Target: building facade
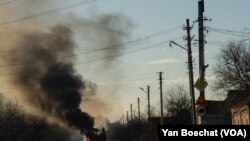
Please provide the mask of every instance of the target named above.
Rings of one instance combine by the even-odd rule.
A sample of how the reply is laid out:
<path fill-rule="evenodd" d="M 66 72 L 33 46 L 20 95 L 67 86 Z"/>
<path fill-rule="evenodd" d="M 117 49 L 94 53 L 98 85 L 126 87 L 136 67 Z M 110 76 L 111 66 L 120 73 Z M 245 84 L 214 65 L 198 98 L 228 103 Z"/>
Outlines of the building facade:
<path fill-rule="evenodd" d="M 232 90 L 228 92 L 228 96 L 226 100 L 227 100 L 228 104 L 230 104 L 231 113 L 232 117 L 232 124 L 235 125 L 250 125 L 250 91 L 236 90 Z"/>

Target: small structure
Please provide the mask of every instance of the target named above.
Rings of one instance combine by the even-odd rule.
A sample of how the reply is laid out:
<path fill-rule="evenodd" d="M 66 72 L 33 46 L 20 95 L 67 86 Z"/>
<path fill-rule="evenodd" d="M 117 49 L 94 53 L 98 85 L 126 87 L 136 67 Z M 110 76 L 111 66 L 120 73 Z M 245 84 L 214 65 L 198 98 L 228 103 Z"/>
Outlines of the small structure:
<path fill-rule="evenodd" d="M 229 90 L 227 96 L 227 98 L 223 101 L 216 101 L 208 100 L 207 102 L 206 109 L 206 113 L 203 117 L 198 117 L 198 123 L 201 124 L 224 124 L 243 125 L 250 125 L 250 91 L 244 90 Z"/>
<path fill-rule="evenodd" d="M 228 95 L 225 101 L 229 105 L 230 105 L 231 112 L 232 118 L 232 124 L 235 125 L 249 125 L 250 123 L 250 91 L 238 90 L 230 90 L 228 93 Z"/>
<path fill-rule="evenodd" d="M 226 104 L 225 101 L 219 101 L 207 100 L 207 104 L 205 108 L 206 109 L 205 114 L 204 116 L 198 116 L 198 124 L 207 125 L 216 125 L 221 124 L 226 125 L 231 124 L 231 120 L 230 109 Z"/>

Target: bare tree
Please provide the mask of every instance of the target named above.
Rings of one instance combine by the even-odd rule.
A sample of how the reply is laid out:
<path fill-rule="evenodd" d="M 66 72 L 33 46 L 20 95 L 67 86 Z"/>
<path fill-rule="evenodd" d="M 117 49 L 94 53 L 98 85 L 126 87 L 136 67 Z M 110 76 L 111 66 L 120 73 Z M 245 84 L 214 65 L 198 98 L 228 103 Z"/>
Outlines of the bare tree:
<path fill-rule="evenodd" d="M 70 141 L 71 136 L 72 136 L 68 129 L 60 126 L 61 125 L 56 124 L 48 123 L 46 119 L 42 119 L 38 117 L 29 115 L 24 113 L 24 112 L 20 106 L 14 103 L 7 101 L 0 94 L 0 141 L 50 141 L 54 140 L 59 141 Z M 76 137 L 75 134 L 74 137 Z"/>
<path fill-rule="evenodd" d="M 215 67 L 214 68 L 214 72 L 217 77 L 217 79 L 214 84 L 214 89 L 216 90 L 220 90 L 237 89 L 244 89 L 242 90 L 250 89 L 250 47 L 248 43 L 246 42 L 242 42 L 230 41 L 226 47 L 222 48 L 216 58 L 217 58 L 217 63 Z"/>
<path fill-rule="evenodd" d="M 166 98 L 166 104 L 165 109 L 167 110 L 168 116 L 174 117 L 173 118 L 173 124 L 190 124 L 191 122 L 191 99 L 189 93 L 181 86 L 176 86 L 167 91 Z"/>
<path fill-rule="evenodd" d="M 150 116 L 152 117 L 156 117 L 157 116 L 157 112 L 156 107 L 151 105 L 150 108 Z M 144 111 L 144 113 L 141 113 L 146 116 L 143 116 L 147 118 L 148 116 L 148 108 L 146 107 Z"/>

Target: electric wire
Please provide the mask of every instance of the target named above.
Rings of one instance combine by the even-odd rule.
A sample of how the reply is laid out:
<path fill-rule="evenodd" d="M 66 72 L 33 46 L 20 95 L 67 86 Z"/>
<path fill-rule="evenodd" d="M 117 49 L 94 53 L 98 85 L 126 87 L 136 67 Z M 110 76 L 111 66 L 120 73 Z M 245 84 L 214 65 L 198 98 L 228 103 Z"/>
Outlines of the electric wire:
<path fill-rule="evenodd" d="M 0 22 L 0 25 L 5 25 L 18 22 L 31 19 L 39 17 L 50 14 L 59 12 L 72 8 L 88 4 L 93 2 L 97 0 L 85 0 L 87 1 L 83 1 L 76 3 L 72 4 L 62 7 L 50 10 L 35 14 L 24 17 L 11 20 L 2 22 Z"/>
<path fill-rule="evenodd" d="M 92 48 L 96 48 L 98 49 L 91 49 L 87 52 L 86 53 L 86 54 L 91 53 L 92 53 L 108 49 L 113 49 L 115 47 L 122 47 L 129 44 L 137 45 L 132 43 L 137 43 L 142 41 L 156 37 L 161 35 L 175 31 L 179 29 L 180 29 L 181 26 L 177 26 L 172 28 L 166 29 L 162 31 L 147 35 L 143 37 L 137 39 L 124 42 L 119 44 L 115 44 L 107 46 L 102 47 L 102 48 L 97 48 L 100 47 L 102 46 L 95 46 L 93 47 L 92 45 Z M 19 52 L 32 52 L 32 50 L 22 50 L 18 49 L 20 50 L 0 50 L 0 53 Z M 56 51 L 54 52 L 61 51 L 72 51 L 69 49 L 60 49 L 56 48 L 58 49 L 46 49 L 50 51 Z M 82 47 L 75 47 L 77 49 Z M 156 43 L 151 43 L 154 44 L 158 44 Z"/>
<path fill-rule="evenodd" d="M 219 28 L 207 27 L 208 30 L 214 32 L 223 34 L 235 36 L 244 37 L 249 37 L 250 35 L 250 33 L 245 33 L 241 31 L 237 31 L 225 29 Z"/>
<path fill-rule="evenodd" d="M 1 6 L 10 4 L 18 1 L 19 0 L 10 0 L 12 1 L 1 2 L 0 5 Z"/>
<path fill-rule="evenodd" d="M 133 53 L 148 49 L 152 48 L 153 47 L 159 46 L 160 45 L 169 43 L 170 40 L 166 41 L 164 41 L 156 45 L 152 45 L 137 49 L 133 50 L 118 54 L 118 55 L 109 56 L 96 59 L 84 61 L 82 62 L 74 63 L 75 67 L 76 65 L 80 65 L 92 63 L 99 61 L 104 61 L 102 60 L 109 59 L 115 57 L 123 56 L 124 55 Z M 10 73 L 4 73 L 0 74 L 1 75 L 13 75 L 21 72 L 16 72 L 12 72 Z M 18 65 L 28 65 L 31 63 L 27 63 L 25 64 L 15 64 Z M 25 73 L 26 72 L 22 72 L 21 73 Z M 7 64 L 6 67 L 8 66 Z M 9 65 L 12 66 L 14 65 Z M 4 67 L 3 65 L 2 67 Z M 29 72 L 28 70 L 27 72 Z"/>
<path fill-rule="evenodd" d="M 75 54 L 69 55 L 64 56 L 59 58 L 59 59 L 62 58 L 69 58 L 81 55 L 85 55 L 87 54 L 94 53 L 102 51 L 109 49 L 114 49 L 114 47 L 119 48 L 123 47 L 128 44 L 139 42 L 146 38 L 148 39 L 151 38 L 161 35 L 163 32 L 163 31 L 155 33 L 133 40 L 132 40 L 118 44 L 110 45 L 111 46 L 106 46 L 102 48 L 92 50 L 88 51 Z M 18 66 L 23 65 L 27 65 L 32 63 L 34 62 L 24 62 L 20 63 L 14 64 L 1 65 L 0 68 L 5 67 Z M 173 30 L 177 30 L 179 26 L 176 27 L 164 30 L 164 34 L 165 33 L 169 33 L 168 32 Z M 161 43 L 156 43 L 152 44 L 152 46 L 160 44 L 163 44 Z M 177 37 L 179 38 L 173 39 L 174 40 L 178 39 L 181 37 Z M 9 52 L 15 51 L 15 50 L 8 50 L 11 51 Z M 20 50 L 16 50 L 16 51 L 22 51 Z M 30 51 L 32 50 L 27 50 Z M 49 61 L 51 60 L 46 60 Z M 46 61 L 45 59 L 44 61 Z"/>

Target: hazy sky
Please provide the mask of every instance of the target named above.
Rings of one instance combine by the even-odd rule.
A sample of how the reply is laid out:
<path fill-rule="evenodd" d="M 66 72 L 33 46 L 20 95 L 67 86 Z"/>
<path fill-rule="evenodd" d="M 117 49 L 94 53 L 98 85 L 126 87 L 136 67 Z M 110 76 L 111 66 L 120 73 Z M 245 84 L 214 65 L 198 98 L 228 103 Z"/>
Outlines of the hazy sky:
<path fill-rule="evenodd" d="M 111 13 L 120 14 L 132 21 L 131 36 L 124 41 L 124 43 L 140 39 L 132 44 L 125 44 L 122 51 L 111 65 L 103 66 L 104 59 L 100 58 L 98 52 L 86 55 L 81 55 L 77 56 L 76 68 L 83 77 L 97 84 L 99 97 L 111 105 L 110 113 L 108 118 L 115 119 L 119 118 L 124 113 L 129 110 L 130 102 L 137 108 L 137 97 L 141 97 L 141 111 L 146 112 L 146 106 L 147 102 L 145 93 L 138 88 L 143 87 L 145 90 L 147 85 L 151 85 L 151 94 L 152 106 L 155 106 L 158 113 L 159 109 L 159 82 L 157 72 L 163 71 L 164 85 L 163 89 L 165 97 L 167 89 L 178 84 L 184 85 L 189 92 L 188 83 L 187 56 L 185 51 L 177 47 L 170 48 L 169 41 L 173 40 L 185 47 L 186 41 L 182 40 L 186 33 L 182 28 L 187 18 L 189 18 L 191 23 L 197 20 L 198 12 L 198 0 L 96 0 L 95 2 L 58 12 L 28 20 L 23 22 L 30 23 L 41 20 L 42 22 L 50 23 L 49 19 L 54 18 L 54 22 L 58 18 L 57 22 L 64 19 L 64 15 L 75 14 L 81 17 L 88 17 L 95 13 L 98 15 Z M 249 35 L 237 36 L 243 34 L 236 32 L 228 32 L 228 30 L 243 32 L 250 32 L 250 21 L 249 14 L 250 0 L 205 0 L 205 16 L 213 21 L 204 22 L 206 27 L 217 28 L 215 31 L 208 29 L 208 33 L 206 33 L 205 58 L 205 64 L 209 64 L 206 74 L 206 78 L 209 84 L 206 90 L 206 97 L 209 99 L 213 98 L 213 93 L 210 89 L 210 85 L 215 78 L 212 72 L 213 67 L 216 61 L 215 56 L 221 47 L 230 40 L 239 40 L 249 38 Z M 192 45 L 194 64 L 194 80 L 196 81 L 198 77 L 198 46 Z M 48 6 L 48 10 L 72 3 L 81 1 L 79 0 L 55 0 L 53 1 L 46 1 L 47 3 L 51 2 L 54 6 Z M 18 10 L 3 18 L 2 22 L 17 18 L 24 17 L 28 15 L 18 15 Z M 198 23 L 194 23 L 194 27 L 190 34 L 194 35 L 193 43 L 198 39 L 197 28 Z M 22 0 L 9 5 L 0 5 L 1 6 L 13 8 L 18 7 Z M 38 13 L 47 9 L 45 5 L 39 12 L 32 10 L 33 13 Z M 80 63 L 89 60 L 97 60 L 92 63 Z M 1 0 L 3 4 L 7 1 Z M 248 31 L 243 29 L 248 27 Z M 198 91 L 196 91 L 196 96 L 198 95 Z M 81 43 L 81 39 L 77 38 Z M 3 90 L 4 92 L 9 90 Z"/>
<path fill-rule="evenodd" d="M 170 48 L 168 43 L 164 43 L 164 44 L 119 57 L 120 61 L 114 69 L 121 70 L 120 76 L 111 80 L 109 75 L 102 78 L 92 78 L 99 86 L 99 92 L 105 91 L 109 91 L 113 88 L 117 89 L 115 96 L 119 97 L 119 99 L 115 99 L 116 105 L 115 107 L 119 108 L 120 114 L 125 113 L 129 108 L 130 103 L 137 107 L 137 101 L 136 97 L 140 97 L 142 99 L 141 103 L 143 104 L 142 108 L 146 109 L 146 94 L 141 91 L 138 87 L 142 87 L 146 89 L 146 85 L 151 85 L 151 95 L 153 104 L 158 110 L 159 106 L 159 84 L 157 72 L 161 71 L 164 72 L 164 95 L 167 95 L 166 90 L 177 84 L 185 85 L 188 90 L 188 72 L 186 63 L 187 59 L 186 52 L 178 47 Z M 167 32 L 151 38 L 140 43 L 146 46 L 152 44 L 170 40 L 174 40 L 178 43 L 184 46 L 187 43 L 181 38 L 187 33 L 180 28 L 185 24 L 185 20 L 189 18 L 191 22 L 197 20 L 198 2 L 197 0 L 158 0 L 154 1 L 150 0 L 101 0 L 103 1 L 98 1 L 94 4 L 97 9 L 103 12 L 122 12 L 133 20 L 135 27 L 133 31 L 133 38 L 138 38 L 142 37 L 170 29 L 172 32 Z M 242 31 L 244 27 L 250 28 L 249 9 L 250 1 L 246 0 L 209 0 L 205 2 L 205 11 L 204 16 L 213 21 L 204 23 L 206 27 L 218 28 L 238 31 Z M 231 40 L 238 40 L 246 38 L 245 36 L 236 36 L 225 34 L 217 33 L 209 30 L 208 34 L 206 34 L 205 57 L 205 63 L 210 65 L 209 66 L 206 73 L 206 77 L 209 83 L 207 90 L 206 97 L 209 99 L 213 98 L 213 93 L 209 88 L 215 78 L 212 72 L 213 67 L 216 61 L 215 56 L 218 52 L 220 48 L 220 44 L 224 44 Z M 198 77 L 198 46 L 192 46 L 193 54 L 193 58 L 195 59 L 194 74 L 195 75 L 194 80 L 196 81 Z M 190 34 L 194 35 L 193 44 L 195 39 L 198 39 L 197 28 L 197 22 Z M 118 78 L 120 83 L 116 83 Z M 198 91 L 196 91 L 196 96 L 198 95 Z"/>

